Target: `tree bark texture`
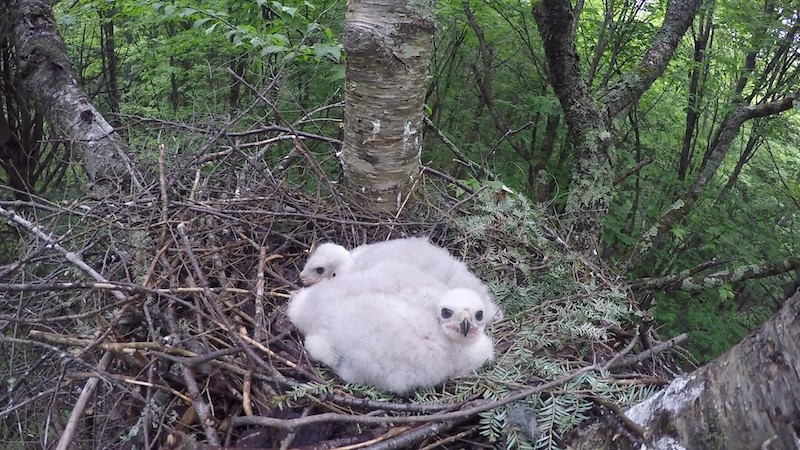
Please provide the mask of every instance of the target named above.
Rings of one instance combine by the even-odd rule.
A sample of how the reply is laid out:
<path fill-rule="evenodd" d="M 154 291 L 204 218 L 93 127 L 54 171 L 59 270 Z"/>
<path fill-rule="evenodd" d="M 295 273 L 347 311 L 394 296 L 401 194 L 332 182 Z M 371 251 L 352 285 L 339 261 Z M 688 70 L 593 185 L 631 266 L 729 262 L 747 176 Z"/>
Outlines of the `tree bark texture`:
<path fill-rule="evenodd" d="M 614 175 L 611 166 L 609 152 L 613 144 L 608 127 L 589 91 L 581 72 L 578 54 L 574 39 L 574 22 L 576 13 L 569 0 L 544 0 L 534 8 L 534 14 L 543 43 L 548 63 L 550 81 L 564 111 L 568 130 L 568 141 L 575 156 L 572 179 L 566 208 L 573 238 L 570 244 L 577 250 L 588 251 L 596 254 L 596 241 L 601 234 L 602 221 L 608 208 Z"/>
<path fill-rule="evenodd" d="M 800 444 L 800 397 L 796 394 L 800 388 L 800 290 L 784 303 L 781 310 L 757 332 L 708 365 L 675 379 L 666 389 L 647 400 L 629 409 L 625 414 L 648 432 L 644 440 L 623 434 L 619 439 L 614 440 L 607 438 L 618 433 L 618 425 L 609 421 L 592 427 L 582 434 L 579 448 L 593 448 L 601 450 L 633 448 L 655 450 L 669 449 L 784 450 L 796 449 Z"/>
<path fill-rule="evenodd" d="M 373 209 L 392 212 L 397 211 L 418 174 L 422 147 L 422 135 L 423 108 L 434 27 L 434 0 L 349 0 L 342 40 L 346 55 L 344 135 L 341 157 L 348 189 L 358 202 Z"/>
<path fill-rule="evenodd" d="M 58 33 L 50 4 L 42 0 L 12 0 L 5 2 L 12 19 L 12 36 L 16 51 L 20 81 L 28 94 L 36 103 L 53 129 L 62 137 L 82 151 L 84 169 L 95 188 L 102 188 L 106 191 L 129 186 L 134 170 L 129 154 L 130 150 L 127 144 L 94 106 L 81 86 L 68 58 L 64 42 Z"/>

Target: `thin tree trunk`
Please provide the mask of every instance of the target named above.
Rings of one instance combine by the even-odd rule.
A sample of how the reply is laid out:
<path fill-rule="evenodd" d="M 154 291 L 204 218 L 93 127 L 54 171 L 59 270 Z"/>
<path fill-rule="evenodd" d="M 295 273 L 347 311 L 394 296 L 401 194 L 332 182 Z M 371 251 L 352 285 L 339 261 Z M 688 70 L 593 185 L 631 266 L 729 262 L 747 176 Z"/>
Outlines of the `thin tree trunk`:
<path fill-rule="evenodd" d="M 708 70 L 706 50 L 709 42 L 713 25 L 713 6 L 705 9 L 700 19 L 700 29 L 694 43 L 694 64 L 690 74 L 686 124 L 678 170 L 678 180 L 684 181 L 691 165 L 700 107 L 701 90 L 701 78 Z"/>
<path fill-rule="evenodd" d="M 713 150 L 710 154 L 705 165 L 687 191 L 678 199 L 638 241 L 628 261 L 628 266 L 633 266 L 639 263 L 644 254 L 663 238 L 681 218 L 685 217 L 692 209 L 702 191 L 711 179 L 727 154 L 736 135 L 745 121 L 756 118 L 777 114 L 792 108 L 794 102 L 800 100 L 800 92 L 795 92 L 779 100 L 754 106 L 741 105 L 725 118 L 710 145 Z"/>
<path fill-rule="evenodd" d="M 721 203 L 734 187 L 745 165 L 750 161 L 761 144 L 762 140 L 758 132 L 758 124 L 754 125 L 744 149 L 742 151 L 734 169 L 727 182 L 718 195 L 716 201 L 717 205 Z"/>
<path fill-rule="evenodd" d="M 101 29 L 101 40 L 103 60 L 105 67 L 105 72 L 107 80 L 108 91 L 107 92 L 109 105 L 112 117 L 112 121 L 118 121 L 120 112 L 120 93 L 118 83 L 118 62 L 116 52 L 116 44 L 114 32 L 114 17 L 117 13 L 115 6 L 109 9 L 101 11 L 100 16 L 102 22 Z"/>
<path fill-rule="evenodd" d="M 398 211 L 418 175 L 422 146 L 423 103 L 425 95 L 432 39 L 435 25 L 433 0 L 364 0 L 349 2 L 342 42 L 346 53 L 344 136 L 341 157 L 348 190 L 356 201 L 372 209 L 391 212 Z"/>
<path fill-rule="evenodd" d="M 68 58 L 64 43 L 57 31 L 50 4 L 42 0 L 10 0 L 7 5 L 12 21 L 12 36 L 16 50 L 20 80 L 27 93 L 36 103 L 53 129 L 71 144 L 82 151 L 83 166 L 94 188 L 106 191 L 115 191 L 120 188 L 129 188 L 131 181 L 136 181 L 134 166 L 129 156 L 131 152 L 127 144 L 93 105 L 81 86 Z"/>
<path fill-rule="evenodd" d="M 625 433 L 619 433 L 619 424 L 612 420 L 597 424 L 585 430 L 577 442 L 572 442 L 573 448 L 588 448 L 600 450 L 631 449 L 663 450 L 680 448 L 695 449 L 751 450 L 756 449 L 783 450 L 796 449 L 800 440 L 800 404 L 797 393 L 800 388 L 800 290 L 784 303 L 781 310 L 758 331 L 709 364 L 689 374 L 676 378 L 665 390 L 628 410 L 625 415 L 648 433 L 644 439 Z"/>
<path fill-rule="evenodd" d="M 613 145 L 608 127 L 590 95 L 581 71 L 574 39 L 575 12 L 569 0 L 543 0 L 534 9 L 534 16 L 539 28 L 548 62 L 551 83 L 563 109 L 568 130 L 568 141 L 576 155 L 566 209 L 569 226 L 572 230 L 573 241 L 569 243 L 573 248 L 598 255 L 597 242 L 601 233 L 601 225 L 610 201 L 613 176 L 608 149 Z"/>

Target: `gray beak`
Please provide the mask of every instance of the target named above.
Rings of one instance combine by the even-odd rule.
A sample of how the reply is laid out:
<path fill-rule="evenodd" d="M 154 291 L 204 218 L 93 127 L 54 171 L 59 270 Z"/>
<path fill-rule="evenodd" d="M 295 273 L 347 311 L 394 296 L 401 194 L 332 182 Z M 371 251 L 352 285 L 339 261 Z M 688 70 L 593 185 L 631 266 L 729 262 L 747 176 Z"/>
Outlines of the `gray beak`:
<path fill-rule="evenodd" d="M 469 331 L 471 326 L 468 320 L 469 319 L 465 319 L 460 322 L 459 327 L 461 334 L 462 334 L 466 337 Z"/>

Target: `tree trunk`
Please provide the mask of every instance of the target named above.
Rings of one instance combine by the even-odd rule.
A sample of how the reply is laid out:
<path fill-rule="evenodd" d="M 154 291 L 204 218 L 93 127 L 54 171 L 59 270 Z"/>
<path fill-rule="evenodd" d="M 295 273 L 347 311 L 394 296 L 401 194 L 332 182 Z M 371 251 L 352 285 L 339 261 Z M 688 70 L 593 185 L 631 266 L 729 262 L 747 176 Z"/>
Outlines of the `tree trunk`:
<path fill-rule="evenodd" d="M 577 442 L 573 442 L 574 448 L 589 448 L 603 450 L 636 448 L 652 450 L 685 448 L 698 449 L 750 450 L 755 449 L 782 450 L 797 449 L 800 444 L 800 404 L 797 393 L 800 388 L 800 290 L 784 303 L 781 310 L 757 332 L 708 365 L 674 380 L 666 389 L 647 400 L 629 409 L 625 414 L 647 431 L 644 442 L 625 433 L 619 434 L 619 424 L 608 421 L 587 428 Z M 616 434 L 620 439 L 609 439 Z"/>
<path fill-rule="evenodd" d="M 346 55 L 344 126 L 344 137 L 341 157 L 348 189 L 354 200 L 372 209 L 390 212 L 398 211 L 418 174 L 422 145 L 423 102 L 425 97 L 431 44 L 435 26 L 433 0 L 350 0 L 342 40 Z"/>
<path fill-rule="evenodd" d="M 598 255 L 597 244 L 602 229 L 601 225 L 610 201 L 613 176 L 609 153 L 613 144 L 608 127 L 595 104 L 582 75 L 574 39 L 576 13 L 569 0 L 543 0 L 534 9 L 534 16 L 539 28 L 548 62 L 550 81 L 564 111 L 568 130 L 568 141 L 575 156 L 575 160 L 566 209 L 573 240 L 569 243 L 576 250 Z"/>
<path fill-rule="evenodd" d="M 12 37 L 16 50 L 20 80 L 27 93 L 38 105 L 51 127 L 67 141 L 82 151 L 84 168 L 95 189 L 110 191 L 129 187 L 135 172 L 129 156 L 130 148 L 93 105 L 81 86 L 68 58 L 64 43 L 57 31 L 50 4 L 42 0 L 11 0 L 6 3 L 12 22 Z"/>
<path fill-rule="evenodd" d="M 700 29 L 694 41 L 694 53 L 693 57 L 694 63 L 690 72 L 690 77 L 687 110 L 686 124 L 678 170 L 678 179 L 683 182 L 690 170 L 692 161 L 693 149 L 697 133 L 697 125 L 699 120 L 701 92 L 701 79 L 705 80 L 709 70 L 708 60 L 710 59 L 706 53 L 706 49 L 710 40 L 713 29 L 713 3 L 703 13 L 700 18 Z"/>
<path fill-rule="evenodd" d="M 120 101 L 121 97 L 118 82 L 118 62 L 116 52 L 116 42 L 114 32 L 115 27 L 114 23 L 114 19 L 117 13 L 117 7 L 112 7 L 108 9 L 102 9 L 99 13 L 101 21 L 101 41 L 102 59 L 105 70 L 105 76 L 107 80 L 107 93 L 109 106 L 112 117 L 112 121 L 119 123 L 120 109 Z"/>

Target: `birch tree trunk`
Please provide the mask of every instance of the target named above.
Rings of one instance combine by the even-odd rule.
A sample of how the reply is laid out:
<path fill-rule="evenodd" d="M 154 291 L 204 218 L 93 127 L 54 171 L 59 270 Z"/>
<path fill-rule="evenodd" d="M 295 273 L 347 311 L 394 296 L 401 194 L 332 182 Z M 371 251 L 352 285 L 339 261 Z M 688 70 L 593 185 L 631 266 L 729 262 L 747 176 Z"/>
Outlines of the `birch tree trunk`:
<path fill-rule="evenodd" d="M 130 156 L 131 152 L 127 144 L 94 106 L 81 86 L 69 60 L 64 42 L 58 33 L 50 4 L 42 0 L 10 0 L 5 3 L 6 10 L 10 14 L 12 23 L 10 37 L 16 49 L 19 71 L 19 79 L 29 98 L 34 100 L 50 125 L 58 134 L 81 151 L 85 170 L 94 188 L 107 192 L 113 192 L 120 188 L 128 188 L 131 182 L 138 182 Z"/>
<path fill-rule="evenodd" d="M 588 448 L 602 450 L 635 448 L 646 450 L 676 449 L 777 450 L 792 450 L 800 448 L 800 397 L 796 394 L 800 388 L 800 291 L 796 291 L 777 314 L 758 331 L 708 365 L 674 380 L 665 390 L 628 410 L 626 415 L 647 431 L 647 437 L 642 439 L 624 435 L 615 440 L 608 438 L 618 434 L 619 425 L 608 421 L 585 430 L 575 448 Z"/>
<path fill-rule="evenodd" d="M 434 27 L 434 0 L 349 0 L 342 40 L 346 55 L 344 126 L 344 137 L 341 156 L 348 190 L 354 200 L 371 209 L 388 212 L 396 212 L 404 201 L 410 187 L 418 176 L 422 144 L 423 107 Z"/>

